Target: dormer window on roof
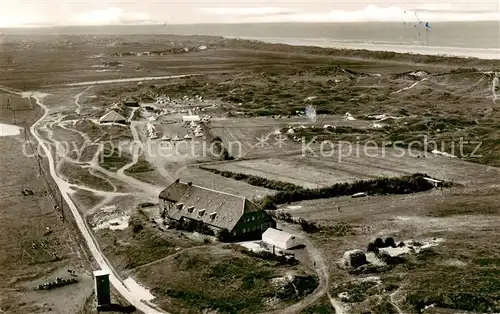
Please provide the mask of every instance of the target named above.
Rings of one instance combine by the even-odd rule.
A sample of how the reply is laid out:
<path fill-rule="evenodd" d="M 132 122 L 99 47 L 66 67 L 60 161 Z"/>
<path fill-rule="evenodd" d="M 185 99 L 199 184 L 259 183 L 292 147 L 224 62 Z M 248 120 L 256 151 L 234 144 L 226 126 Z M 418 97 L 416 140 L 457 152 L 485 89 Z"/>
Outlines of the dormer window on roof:
<path fill-rule="evenodd" d="M 188 212 L 191 213 L 193 212 L 195 207 L 193 206 L 189 206 L 187 209 Z"/>
<path fill-rule="evenodd" d="M 211 220 L 215 219 L 217 213 L 215 212 L 211 213 L 210 212 L 210 216 L 209 214 Z"/>
<path fill-rule="evenodd" d="M 205 209 L 202 209 L 198 211 L 199 216 L 203 216 L 205 212 Z"/>
<path fill-rule="evenodd" d="M 183 203 L 177 203 L 176 206 L 178 210 L 181 210 L 183 207 Z"/>

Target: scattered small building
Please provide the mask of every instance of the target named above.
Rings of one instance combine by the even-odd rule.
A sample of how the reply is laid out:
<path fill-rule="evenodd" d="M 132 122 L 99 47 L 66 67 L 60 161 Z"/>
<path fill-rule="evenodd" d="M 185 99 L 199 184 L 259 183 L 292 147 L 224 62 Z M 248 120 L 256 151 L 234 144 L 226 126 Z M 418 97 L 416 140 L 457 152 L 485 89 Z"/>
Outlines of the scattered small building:
<path fill-rule="evenodd" d="M 262 241 L 267 244 L 274 247 L 278 248 L 282 250 L 286 250 L 297 246 L 302 244 L 299 238 L 292 234 L 279 230 L 272 228 L 268 228 L 262 235 Z"/>
<path fill-rule="evenodd" d="M 425 180 L 429 182 L 435 186 L 433 187 L 439 188 L 443 186 L 443 181 L 442 181 L 428 177 L 424 177 L 424 181 Z"/>
<path fill-rule="evenodd" d="M 202 222 L 216 233 L 225 230 L 229 232 L 234 238 L 243 238 L 261 234 L 270 227 L 276 227 L 276 222 L 268 214 L 254 203 L 244 197 L 195 185 L 189 182 L 185 183 L 177 180 L 159 194 L 159 206 L 160 214 L 169 219 L 179 222 L 193 220 Z"/>
<path fill-rule="evenodd" d="M 126 124 L 127 119 L 115 111 L 113 110 L 110 111 L 100 118 L 100 123 L 119 123 Z"/>

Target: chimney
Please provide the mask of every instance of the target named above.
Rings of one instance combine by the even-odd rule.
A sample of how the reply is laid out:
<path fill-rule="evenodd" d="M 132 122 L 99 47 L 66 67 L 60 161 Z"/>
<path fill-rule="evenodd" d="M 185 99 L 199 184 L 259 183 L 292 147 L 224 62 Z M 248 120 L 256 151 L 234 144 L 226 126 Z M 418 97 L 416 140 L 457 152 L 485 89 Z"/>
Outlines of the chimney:
<path fill-rule="evenodd" d="M 192 182 L 188 182 L 187 184 L 188 186 L 192 186 Z"/>
<path fill-rule="evenodd" d="M 175 181 L 175 183 L 179 183 L 180 179 L 178 177 Z"/>

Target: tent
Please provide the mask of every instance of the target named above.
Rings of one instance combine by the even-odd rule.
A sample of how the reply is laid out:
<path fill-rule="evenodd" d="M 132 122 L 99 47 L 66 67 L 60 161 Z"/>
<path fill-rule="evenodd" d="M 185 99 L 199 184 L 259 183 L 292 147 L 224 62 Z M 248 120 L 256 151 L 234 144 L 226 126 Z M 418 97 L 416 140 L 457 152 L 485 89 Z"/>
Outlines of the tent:
<path fill-rule="evenodd" d="M 193 121 L 195 122 L 200 121 L 200 117 L 197 115 L 186 115 L 182 117 L 182 121 L 185 122 L 193 122 Z"/>
<path fill-rule="evenodd" d="M 100 123 L 108 123 L 112 122 L 117 123 L 126 123 L 126 118 L 125 118 L 114 110 L 112 110 L 110 111 L 100 118 Z"/>
<path fill-rule="evenodd" d="M 299 238 L 292 234 L 272 228 L 268 228 L 262 235 L 262 241 L 267 244 L 271 246 L 275 246 L 277 248 L 284 250 L 295 247 L 301 244 Z"/>

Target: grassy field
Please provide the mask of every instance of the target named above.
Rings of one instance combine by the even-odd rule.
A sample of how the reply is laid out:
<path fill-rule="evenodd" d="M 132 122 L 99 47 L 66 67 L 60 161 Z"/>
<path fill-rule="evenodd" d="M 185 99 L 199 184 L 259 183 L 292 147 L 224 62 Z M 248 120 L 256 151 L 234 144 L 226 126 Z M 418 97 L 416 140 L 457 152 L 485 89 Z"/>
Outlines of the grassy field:
<path fill-rule="evenodd" d="M 174 253 L 178 247 L 183 248 L 188 248 L 197 244 L 190 239 L 168 233 L 160 234 L 151 222 L 149 222 L 145 216 L 136 212 L 131 215 L 130 222 L 131 227 L 124 230 L 114 230 L 104 229 L 96 232 L 96 236 L 103 250 L 107 257 L 113 264 L 117 271 L 124 274 L 139 266 L 158 260 Z"/>
<path fill-rule="evenodd" d="M 59 212 L 54 209 L 54 205 L 59 203 L 60 196 L 55 185 L 50 178 L 46 179 L 40 175 L 37 160 L 23 155 L 23 144 L 27 153 L 33 153 L 25 142 L 24 135 L 18 136 L 0 137 L 0 145 L 2 152 L 0 164 L 2 179 L 0 191 L 2 204 L 0 228 L 0 279 L 0 308 L 8 313 L 30 313 L 52 311 L 63 313 L 73 313 L 82 309 L 92 290 L 92 281 L 89 271 L 91 262 L 82 246 L 78 234 L 73 233 L 74 227 L 69 220 L 62 221 Z M 41 114 L 38 108 L 16 112 L 15 122 L 13 114 L 2 104 L 1 123 L 16 123 L 20 126 L 27 127 Z M 68 278 L 67 268 L 77 271 L 79 283 L 47 292 L 35 291 L 37 284 L 55 280 L 57 276 Z M 25 189 L 31 190 L 33 195 L 24 196 L 21 192 Z M 44 174 L 48 174 L 48 165 L 43 161 Z"/>
<path fill-rule="evenodd" d="M 301 271 L 299 267 L 281 266 L 275 262 L 263 260 L 230 250 L 217 247 L 205 247 L 182 252 L 170 258 L 139 269 L 133 274 L 148 286 L 154 294 L 158 296 L 157 301 L 160 306 L 173 309 L 180 312 L 195 313 L 206 310 L 217 310 L 223 313 L 253 313 L 274 307 L 267 305 L 272 298 L 279 298 L 275 308 L 281 307 L 289 301 L 301 298 L 290 291 L 281 292 L 272 279 L 280 277 L 287 273 L 296 273 Z M 305 289 L 315 289 L 315 282 L 305 285 L 313 285 Z M 295 288 L 301 291 L 305 288 L 301 285 Z"/>

